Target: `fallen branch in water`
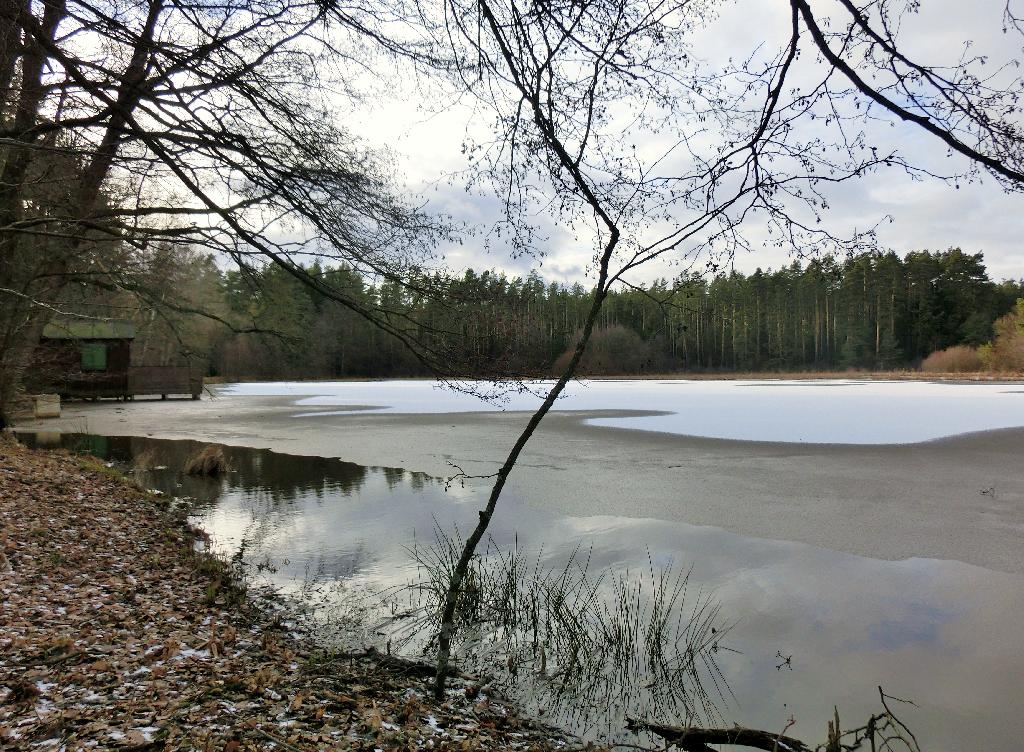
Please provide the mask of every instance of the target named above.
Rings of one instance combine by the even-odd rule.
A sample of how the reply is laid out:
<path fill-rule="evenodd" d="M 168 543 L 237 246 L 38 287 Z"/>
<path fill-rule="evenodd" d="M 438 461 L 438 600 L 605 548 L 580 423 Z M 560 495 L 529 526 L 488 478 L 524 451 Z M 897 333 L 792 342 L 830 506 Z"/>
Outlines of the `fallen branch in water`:
<path fill-rule="evenodd" d="M 714 744 L 723 744 L 741 746 L 773 752 L 812 752 L 811 748 L 799 740 L 776 733 L 740 727 L 726 728 L 713 728 L 681 727 L 650 723 L 637 719 L 629 718 L 626 725 L 633 732 L 646 731 L 687 752 L 715 752 L 709 745 Z"/>
<path fill-rule="evenodd" d="M 913 705 L 912 702 L 885 693 L 881 687 L 877 687 L 884 712 L 872 715 L 865 725 L 841 732 L 838 710 L 828 724 L 828 741 L 813 748 L 800 740 L 777 733 L 736 726 L 732 728 L 713 728 L 683 727 L 652 723 L 639 719 L 627 718 L 627 728 L 635 733 L 647 732 L 686 752 L 714 752 L 711 744 L 739 746 L 771 752 L 857 752 L 868 742 L 871 752 L 886 751 L 922 752 L 917 740 L 906 724 L 891 710 L 889 700 Z"/>

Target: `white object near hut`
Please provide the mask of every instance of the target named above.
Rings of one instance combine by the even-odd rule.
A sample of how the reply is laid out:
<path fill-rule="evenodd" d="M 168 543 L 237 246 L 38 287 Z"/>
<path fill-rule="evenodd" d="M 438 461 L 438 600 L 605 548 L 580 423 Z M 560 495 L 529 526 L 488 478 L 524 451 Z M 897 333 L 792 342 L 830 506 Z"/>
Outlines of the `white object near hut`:
<path fill-rule="evenodd" d="M 61 402 L 59 394 L 40 394 L 34 396 L 34 417 L 38 419 L 43 418 L 59 418 L 61 415 Z"/>

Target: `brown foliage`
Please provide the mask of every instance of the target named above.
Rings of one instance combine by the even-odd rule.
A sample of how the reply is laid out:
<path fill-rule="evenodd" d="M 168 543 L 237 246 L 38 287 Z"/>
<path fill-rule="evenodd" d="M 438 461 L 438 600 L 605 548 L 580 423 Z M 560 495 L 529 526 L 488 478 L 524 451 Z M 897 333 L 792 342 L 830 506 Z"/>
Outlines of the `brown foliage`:
<path fill-rule="evenodd" d="M 921 370 L 926 372 L 939 373 L 970 373 L 984 370 L 984 364 L 977 348 L 963 345 L 959 345 L 931 353 L 922 363 Z"/>
<path fill-rule="evenodd" d="M 1016 304 L 1014 310 L 997 320 L 994 324 L 994 338 L 992 343 L 983 347 L 981 353 L 987 367 L 992 370 L 999 371 L 1024 371 L 1024 299 L 1019 299 Z"/>
<path fill-rule="evenodd" d="M 1019 299 L 1012 311 L 998 319 L 993 325 L 994 333 L 993 341 L 978 348 L 961 345 L 934 352 L 924 360 L 921 367 L 922 371 L 936 373 L 965 373 L 985 371 L 1012 372 L 1024 372 L 1024 299 Z"/>

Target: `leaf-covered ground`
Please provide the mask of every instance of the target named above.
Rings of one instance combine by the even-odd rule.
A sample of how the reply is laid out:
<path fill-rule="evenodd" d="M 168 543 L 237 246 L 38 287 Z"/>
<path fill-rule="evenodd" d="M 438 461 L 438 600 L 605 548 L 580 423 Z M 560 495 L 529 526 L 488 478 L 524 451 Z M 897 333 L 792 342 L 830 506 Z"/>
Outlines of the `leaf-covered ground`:
<path fill-rule="evenodd" d="M 328 659 L 235 587 L 226 567 L 208 555 L 195 553 L 195 531 L 157 499 L 139 491 L 97 461 L 61 453 L 31 451 L 0 435 L 0 748 L 9 749 L 257 750 L 406 749 L 491 750 L 564 749 L 573 745 L 549 730 L 518 717 L 512 707 L 468 681 L 456 681 L 441 705 L 430 700 L 427 679 L 414 677 L 398 662 L 375 656 Z"/>

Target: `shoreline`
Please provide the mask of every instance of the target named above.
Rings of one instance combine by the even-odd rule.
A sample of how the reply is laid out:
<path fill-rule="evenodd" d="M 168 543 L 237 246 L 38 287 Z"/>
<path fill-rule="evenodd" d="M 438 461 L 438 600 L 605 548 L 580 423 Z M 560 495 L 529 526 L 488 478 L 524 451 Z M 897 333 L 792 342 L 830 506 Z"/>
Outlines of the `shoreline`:
<path fill-rule="evenodd" d="M 638 374 L 592 375 L 577 374 L 573 380 L 617 381 L 622 380 L 733 381 L 742 380 L 839 380 L 902 381 L 1024 384 L 1024 373 L 1000 372 L 929 372 L 907 370 L 903 371 L 803 371 L 785 372 L 779 371 L 729 372 L 677 372 Z M 435 376 L 337 376 L 333 377 L 289 378 L 280 380 L 304 383 L 346 383 L 379 382 L 399 380 L 418 381 L 437 381 Z M 266 378 L 241 378 L 205 377 L 203 386 L 216 386 L 233 383 L 266 383 Z M 542 381 L 556 379 L 557 375 L 548 374 L 528 377 L 523 377 L 523 381 Z M 474 377 L 452 376 L 449 381 L 474 381 Z"/>
<path fill-rule="evenodd" d="M 326 654 L 263 600 L 247 592 L 231 565 L 195 549 L 197 531 L 163 499 L 142 491 L 97 460 L 55 451 L 29 450 L 0 433 L 0 580 L 6 604 L 0 616 L 0 741 L 5 749 L 54 747 L 186 750 L 293 750 L 400 748 L 447 744 L 474 750 L 564 749 L 572 737 L 518 715 L 514 706 L 473 681 L 453 678 L 444 703 L 433 703 L 428 679 L 417 675 L 417 664 L 372 652 Z"/>

